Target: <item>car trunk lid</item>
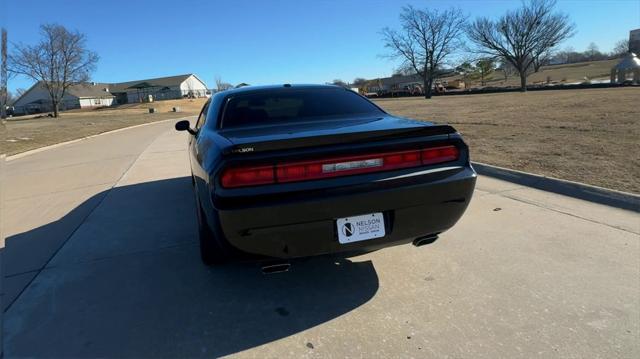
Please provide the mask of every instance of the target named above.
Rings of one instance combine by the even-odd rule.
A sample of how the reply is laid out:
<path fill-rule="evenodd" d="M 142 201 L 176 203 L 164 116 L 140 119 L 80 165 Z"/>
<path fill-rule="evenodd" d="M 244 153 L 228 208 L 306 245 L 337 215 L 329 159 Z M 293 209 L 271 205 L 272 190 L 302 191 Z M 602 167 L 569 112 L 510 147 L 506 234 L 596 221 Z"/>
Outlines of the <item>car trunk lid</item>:
<path fill-rule="evenodd" d="M 233 144 L 224 151 L 228 153 L 252 153 L 288 149 L 327 146 L 337 144 L 371 142 L 398 138 L 419 137 L 448 134 L 457 132 L 450 126 L 410 120 L 386 115 L 381 117 L 369 118 L 341 119 L 299 123 L 285 123 L 276 125 L 222 130 L 218 132 Z"/>

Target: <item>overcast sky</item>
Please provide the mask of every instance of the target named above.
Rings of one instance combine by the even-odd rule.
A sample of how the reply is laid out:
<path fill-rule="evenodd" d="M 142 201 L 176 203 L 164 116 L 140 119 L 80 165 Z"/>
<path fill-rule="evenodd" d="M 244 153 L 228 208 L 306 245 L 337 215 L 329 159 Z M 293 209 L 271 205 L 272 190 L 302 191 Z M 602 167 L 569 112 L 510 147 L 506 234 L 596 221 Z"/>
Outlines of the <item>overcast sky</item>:
<path fill-rule="evenodd" d="M 0 0 L 0 25 L 8 28 L 10 42 L 36 43 L 40 24 L 54 22 L 86 33 L 89 47 L 102 57 L 92 78 L 99 82 L 115 82 L 188 73 L 195 73 L 213 88 L 216 74 L 232 84 L 243 82 L 254 84 L 285 83 L 324 83 L 338 78 L 349 82 L 355 77 L 371 78 L 390 75 L 398 63 L 381 56 L 385 51 L 378 31 L 385 26 L 396 27 L 401 6 L 410 3 L 418 7 L 445 8 L 452 5 L 459 7 L 472 18 L 479 16 L 498 17 L 508 9 L 518 7 L 520 0 L 485 1 L 477 0 L 426 1 L 363 0 L 201 1 L 154 0 L 150 1 L 115 0 L 103 1 Z M 610 51 L 616 41 L 628 38 L 629 29 L 640 28 L 640 0 L 560 0 L 557 9 L 568 13 L 577 28 L 577 34 L 561 46 L 583 51 L 593 41 L 603 51 Z M 32 81 L 22 78 L 12 78 L 8 89 L 28 88 Z"/>

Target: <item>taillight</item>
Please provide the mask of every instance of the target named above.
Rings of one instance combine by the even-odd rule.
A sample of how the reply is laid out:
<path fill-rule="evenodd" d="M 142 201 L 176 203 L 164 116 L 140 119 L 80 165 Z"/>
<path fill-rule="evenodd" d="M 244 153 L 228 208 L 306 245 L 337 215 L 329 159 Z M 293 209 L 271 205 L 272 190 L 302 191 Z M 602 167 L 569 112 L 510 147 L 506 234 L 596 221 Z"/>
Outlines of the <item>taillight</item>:
<path fill-rule="evenodd" d="M 429 165 L 457 160 L 459 156 L 459 150 L 453 145 L 414 150 L 382 153 L 343 157 L 338 157 L 316 160 L 279 163 L 274 165 L 254 167 L 232 167 L 223 171 L 222 178 L 222 187 L 231 188 L 276 183 L 294 182 L 328 178 L 358 174 L 388 171 L 397 169 L 417 167 L 424 165 Z"/>
<path fill-rule="evenodd" d="M 459 156 L 459 150 L 454 146 L 444 146 L 440 147 L 429 148 L 422 150 L 422 164 L 426 165 L 447 162 L 457 160 Z"/>
<path fill-rule="evenodd" d="M 228 188 L 241 187 L 257 185 L 274 183 L 275 180 L 274 175 L 274 167 L 270 165 L 268 166 L 244 167 L 229 168 L 224 170 L 222 174 L 221 181 L 223 187 Z"/>
<path fill-rule="evenodd" d="M 276 165 L 276 176 L 278 182 L 291 182 L 343 176 L 365 173 L 386 171 L 396 169 L 420 166 L 420 150 L 413 151 L 362 155 L 358 156 L 343 157 L 320 160 L 279 164 Z"/>

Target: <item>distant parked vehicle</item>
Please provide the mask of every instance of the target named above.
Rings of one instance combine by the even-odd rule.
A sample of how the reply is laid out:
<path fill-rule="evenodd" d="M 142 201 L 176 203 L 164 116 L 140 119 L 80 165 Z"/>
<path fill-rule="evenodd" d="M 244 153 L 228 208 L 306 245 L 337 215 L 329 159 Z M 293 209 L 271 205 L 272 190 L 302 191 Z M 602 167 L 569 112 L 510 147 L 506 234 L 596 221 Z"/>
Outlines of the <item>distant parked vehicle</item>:
<path fill-rule="evenodd" d="M 7 116 L 13 116 L 15 112 L 15 108 L 12 106 L 5 106 L 5 112 Z"/>
<path fill-rule="evenodd" d="M 364 252 L 411 242 L 418 245 L 434 242 L 439 234 L 453 226 L 464 213 L 471 199 L 477 176 L 470 165 L 468 149 L 460 134 L 450 126 L 394 117 L 363 97 L 345 88 L 333 86 L 285 86 L 245 87 L 217 93 L 206 103 L 193 128 L 187 120 L 176 123 L 176 130 L 190 132 L 189 150 L 199 229 L 201 257 L 206 264 L 216 264 L 233 259 L 288 258 L 339 252 Z"/>

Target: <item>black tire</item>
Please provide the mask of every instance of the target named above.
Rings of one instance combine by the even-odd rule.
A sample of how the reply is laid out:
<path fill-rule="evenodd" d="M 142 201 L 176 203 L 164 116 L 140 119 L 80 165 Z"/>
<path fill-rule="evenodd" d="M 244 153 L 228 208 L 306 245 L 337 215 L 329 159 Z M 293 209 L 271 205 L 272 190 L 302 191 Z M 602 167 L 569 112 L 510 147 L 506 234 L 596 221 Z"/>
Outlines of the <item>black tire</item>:
<path fill-rule="evenodd" d="M 197 201 L 197 208 L 198 230 L 200 249 L 201 259 L 205 265 L 212 266 L 222 264 L 228 261 L 228 259 L 215 237 L 213 232 L 206 221 L 204 213 L 199 203 Z"/>

